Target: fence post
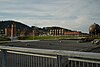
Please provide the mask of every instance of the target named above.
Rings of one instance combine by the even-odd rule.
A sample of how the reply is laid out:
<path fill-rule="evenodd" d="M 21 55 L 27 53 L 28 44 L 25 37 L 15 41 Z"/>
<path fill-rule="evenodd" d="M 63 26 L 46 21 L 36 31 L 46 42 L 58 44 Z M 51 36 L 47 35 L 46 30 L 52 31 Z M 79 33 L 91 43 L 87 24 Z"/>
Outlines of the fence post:
<path fill-rule="evenodd" d="M 2 67 L 7 67 L 7 51 L 5 50 L 1 50 L 2 58 Z"/>
<path fill-rule="evenodd" d="M 57 67 L 62 67 L 62 61 L 61 63 L 62 57 L 63 56 L 57 55 L 57 56 Z"/>
<path fill-rule="evenodd" d="M 68 67 L 68 57 L 66 56 L 57 55 L 57 57 L 58 67 Z"/>

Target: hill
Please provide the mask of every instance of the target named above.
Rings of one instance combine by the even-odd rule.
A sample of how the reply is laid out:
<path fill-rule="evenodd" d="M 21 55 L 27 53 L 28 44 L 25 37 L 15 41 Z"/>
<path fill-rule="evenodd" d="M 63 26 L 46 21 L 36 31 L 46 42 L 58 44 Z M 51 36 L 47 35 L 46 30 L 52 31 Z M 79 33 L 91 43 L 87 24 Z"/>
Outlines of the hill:
<path fill-rule="evenodd" d="M 32 29 L 30 27 L 24 24 L 23 24 L 20 22 L 9 20 L 7 21 L 0 21 L 0 30 L 3 29 L 8 28 L 6 27 L 11 27 L 11 24 L 15 23 L 16 25 L 16 29 L 21 29 L 19 30 L 28 29 Z"/>

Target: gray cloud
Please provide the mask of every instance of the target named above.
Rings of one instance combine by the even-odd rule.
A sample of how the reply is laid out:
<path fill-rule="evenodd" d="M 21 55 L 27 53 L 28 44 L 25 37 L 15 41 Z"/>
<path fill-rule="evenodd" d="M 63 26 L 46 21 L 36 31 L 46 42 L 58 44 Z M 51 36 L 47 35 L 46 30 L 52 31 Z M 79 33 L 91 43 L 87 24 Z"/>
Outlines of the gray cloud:
<path fill-rule="evenodd" d="M 40 27 L 47 26 L 58 26 L 68 28 L 75 30 L 81 30 L 85 32 L 86 32 L 89 30 L 87 29 L 89 25 L 95 22 L 95 23 L 99 23 L 100 25 L 100 10 L 99 3 L 100 5 L 100 0 L 0 0 L 0 20 L 10 19 L 11 21 L 11 19 L 20 21 L 31 26 L 31 25 L 35 25 Z"/>

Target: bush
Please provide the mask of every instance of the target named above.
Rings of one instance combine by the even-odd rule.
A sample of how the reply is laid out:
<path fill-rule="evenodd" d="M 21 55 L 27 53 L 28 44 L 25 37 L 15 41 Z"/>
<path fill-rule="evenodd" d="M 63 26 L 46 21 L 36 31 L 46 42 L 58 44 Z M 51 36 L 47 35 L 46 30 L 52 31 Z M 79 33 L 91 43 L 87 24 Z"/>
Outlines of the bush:
<path fill-rule="evenodd" d="M 33 40 L 33 37 L 32 36 L 29 36 L 25 37 L 18 37 L 18 40 Z"/>
<path fill-rule="evenodd" d="M 0 41 L 10 41 L 12 39 L 8 38 L 0 37 Z"/>

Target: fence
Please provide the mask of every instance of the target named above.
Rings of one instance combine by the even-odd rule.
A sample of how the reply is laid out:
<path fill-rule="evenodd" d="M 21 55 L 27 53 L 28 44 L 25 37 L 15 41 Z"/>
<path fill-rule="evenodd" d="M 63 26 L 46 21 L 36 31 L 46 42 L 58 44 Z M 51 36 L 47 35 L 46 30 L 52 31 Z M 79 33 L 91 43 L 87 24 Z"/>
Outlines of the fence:
<path fill-rule="evenodd" d="M 0 63 L 0 67 L 100 67 L 100 53 L 96 53 L 84 52 L 68 51 L 61 50 L 57 50 L 41 49 L 27 48 L 17 47 L 1 46 L 0 47 L 0 60 L 1 58 Z"/>

